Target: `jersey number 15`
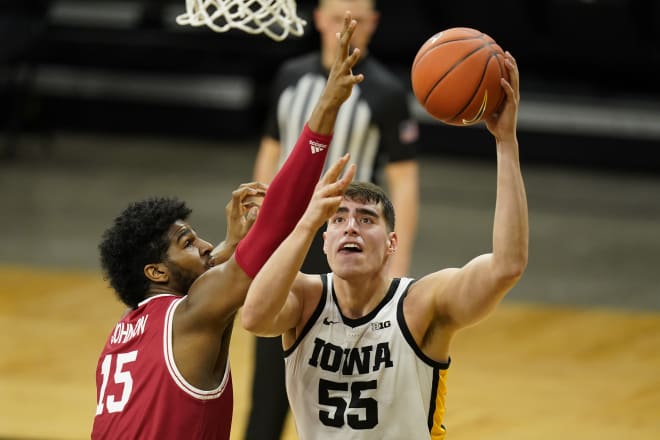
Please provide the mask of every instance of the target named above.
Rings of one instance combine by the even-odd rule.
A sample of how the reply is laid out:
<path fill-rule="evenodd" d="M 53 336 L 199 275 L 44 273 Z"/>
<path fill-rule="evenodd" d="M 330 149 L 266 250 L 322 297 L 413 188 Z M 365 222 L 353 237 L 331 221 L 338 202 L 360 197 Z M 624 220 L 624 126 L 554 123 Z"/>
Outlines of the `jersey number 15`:
<path fill-rule="evenodd" d="M 133 379 L 129 371 L 124 371 L 125 364 L 133 362 L 137 359 L 137 350 L 126 353 L 120 353 L 116 355 L 116 362 L 113 377 L 113 382 L 118 385 L 123 385 L 121 396 L 117 401 L 115 395 L 111 395 L 105 396 L 110 374 L 113 355 L 109 354 L 104 357 L 101 367 L 102 384 L 99 393 L 99 397 L 95 415 L 101 414 L 104 409 L 104 400 L 108 413 L 115 413 L 123 410 L 129 399 L 132 391 L 133 383 Z"/>

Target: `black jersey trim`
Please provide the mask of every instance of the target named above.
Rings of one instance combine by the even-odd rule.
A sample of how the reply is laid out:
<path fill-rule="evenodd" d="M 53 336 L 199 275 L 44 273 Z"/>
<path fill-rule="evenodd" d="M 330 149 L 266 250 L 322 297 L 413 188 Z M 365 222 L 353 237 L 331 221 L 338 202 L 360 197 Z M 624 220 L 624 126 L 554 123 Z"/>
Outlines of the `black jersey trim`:
<path fill-rule="evenodd" d="M 406 288 L 399 300 L 397 307 L 397 320 L 403 336 L 418 357 L 424 362 L 430 366 L 437 369 L 444 370 L 448 369 L 451 361 L 450 357 L 447 362 L 442 362 L 436 361 L 424 354 L 415 341 L 405 321 L 403 314 L 403 303 L 409 291 L 410 286 L 412 286 L 415 281 L 414 279 Z"/>
<path fill-rule="evenodd" d="M 435 413 L 438 388 L 439 383 L 440 379 L 439 368 L 433 368 L 433 380 L 431 390 L 431 396 L 429 404 L 429 413 L 427 423 L 429 432 L 433 429 L 433 418 Z"/>
<path fill-rule="evenodd" d="M 305 325 L 299 336 L 293 344 L 293 345 L 283 352 L 283 357 L 286 358 L 294 351 L 311 329 L 321 314 L 325 307 L 327 301 L 328 279 L 327 281 L 328 274 L 320 274 L 322 282 L 322 294 L 318 303 L 314 311 Z"/>
<path fill-rule="evenodd" d="M 332 298 L 339 311 L 339 313 L 344 324 L 353 328 L 358 327 L 367 323 L 372 320 L 383 307 L 394 298 L 394 295 L 400 283 L 400 278 L 394 278 L 390 285 L 387 293 L 381 302 L 376 307 L 376 308 L 364 316 L 356 319 L 349 318 L 343 315 L 338 304 L 333 282 L 332 289 Z"/>

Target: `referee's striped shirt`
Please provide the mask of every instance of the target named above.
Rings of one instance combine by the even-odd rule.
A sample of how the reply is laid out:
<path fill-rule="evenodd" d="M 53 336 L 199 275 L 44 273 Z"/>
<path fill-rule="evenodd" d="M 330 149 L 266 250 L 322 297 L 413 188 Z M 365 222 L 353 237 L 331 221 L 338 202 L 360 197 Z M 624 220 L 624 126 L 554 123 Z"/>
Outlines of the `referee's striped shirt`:
<path fill-rule="evenodd" d="M 354 87 L 351 96 L 341 107 L 335 126 L 333 139 L 326 164 L 326 168 L 348 151 L 351 155 L 352 161 L 358 165 L 355 180 L 377 182 L 378 172 L 387 162 L 409 160 L 415 157 L 418 131 L 417 123 L 411 116 L 408 108 L 407 93 L 400 81 L 381 64 L 372 57 L 366 57 L 353 69 L 354 73 L 364 73 L 365 80 Z M 327 74 L 321 63 L 320 53 L 316 52 L 285 62 L 274 81 L 265 134 L 279 140 L 282 148 L 280 167 L 293 147 L 305 123 L 309 118 L 326 84 Z"/>

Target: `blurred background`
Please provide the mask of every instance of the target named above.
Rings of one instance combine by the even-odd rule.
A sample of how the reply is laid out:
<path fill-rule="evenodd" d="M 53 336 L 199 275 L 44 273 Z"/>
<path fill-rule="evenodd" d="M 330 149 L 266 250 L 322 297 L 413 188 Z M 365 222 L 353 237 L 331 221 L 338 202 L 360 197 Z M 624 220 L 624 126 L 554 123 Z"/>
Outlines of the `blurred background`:
<path fill-rule="evenodd" d="M 310 22 L 315 1 L 298 1 L 298 13 L 309 21 L 304 35 L 279 42 L 237 31 L 217 34 L 207 29 L 177 26 L 174 18 L 184 11 L 184 0 L 0 0 L 0 351 L 0 439 L 87 439 L 95 405 L 94 370 L 99 350 L 122 309 L 99 275 L 96 245 L 103 230 L 128 202 L 149 195 L 176 195 L 188 201 L 199 233 L 215 242 L 224 238 L 224 206 L 233 187 L 250 179 L 266 109 L 268 89 L 275 70 L 287 58 L 318 48 L 318 36 Z M 452 439 L 657 439 L 660 433 L 660 156 L 660 0 L 565 0 L 441 2 L 433 0 L 378 1 L 382 18 L 370 50 L 409 86 L 409 69 L 417 50 L 427 38 L 446 27 L 467 26 L 483 31 L 516 56 L 522 75 L 519 138 L 530 209 L 530 263 L 526 275 L 491 318 L 458 338 L 450 372 L 447 421 Z M 458 266 L 490 248 L 495 177 L 493 141 L 483 126 L 461 128 L 444 126 L 428 117 L 411 96 L 410 107 L 420 122 L 421 213 L 411 275 L 419 276 L 441 267 Z M 233 346 L 236 398 L 234 440 L 240 439 L 248 406 L 252 339 L 237 328 Z M 291 424 L 285 439 L 296 439 Z"/>
<path fill-rule="evenodd" d="M 174 20 L 184 9 L 184 0 L 2 0 L 0 23 L 3 106 L 0 117 L 11 134 L 25 130 L 47 134 L 55 130 L 133 132 L 204 137 L 216 140 L 255 138 L 261 129 L 268 89 L 274 71 L 285 59 L 318 47 L 318 36 L 310 22 L 315 0 L 297 1 L 299 14 L 310 23 L 303 37 L 289 37 L 283 44 L 234 30 L 220 36 L 204 28 L 181 27 Z M 410 66 L 419 46 L 438 30 L 459 26 L 473 27 L 493 36 L 502 47 L 514 53 L 524 74 L 522 85 L 525 101 L 520 123 L 521 136 L 536 146 L 525 153 L 526 159 L 570 165 L 600 166 L 657 171 L 659 163 L 654 153 L 660 139 L 660 85 L 660 3 L 656 0 L 566 0 L 441 2 L 430 0 L 380 1 L 381 22 L 371 46 L 372 52 L 409 84 Z M 423 124 L 424 152 L 479 156 L 490 149 L 462 145 L 468 133 L 460 132 L 461 142 L 454 141 L 455 130 L 448 130 L 428 119 L 414 101 L 410 103 Z M 624 140 L 625 152 L 617 145 Z"/>

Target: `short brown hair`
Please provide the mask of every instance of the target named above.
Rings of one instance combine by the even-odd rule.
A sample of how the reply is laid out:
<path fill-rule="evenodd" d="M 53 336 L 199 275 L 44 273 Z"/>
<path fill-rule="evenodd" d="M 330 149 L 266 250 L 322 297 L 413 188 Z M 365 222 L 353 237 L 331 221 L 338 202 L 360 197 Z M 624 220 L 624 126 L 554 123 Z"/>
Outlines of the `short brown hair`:
<path fill-rule="evenodd" d="M 384 190 L 378 186 L 370 182 L 351 182 L 345 191 L 344 196 L 345 198 L 362 203 L 373 203 L 382 205 L 383 214 L 390 232 L 394 231 L 395 225 L 395 213 L 392 203 Z"/>

